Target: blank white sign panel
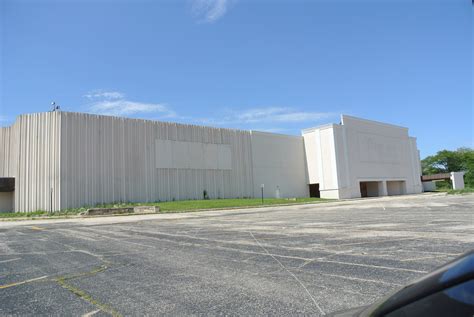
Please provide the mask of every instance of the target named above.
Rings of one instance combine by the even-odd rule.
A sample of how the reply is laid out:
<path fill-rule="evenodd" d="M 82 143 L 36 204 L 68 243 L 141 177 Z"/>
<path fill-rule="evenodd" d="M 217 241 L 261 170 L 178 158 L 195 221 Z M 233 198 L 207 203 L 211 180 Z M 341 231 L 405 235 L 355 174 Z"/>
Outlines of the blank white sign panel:
<path fill-rule="evenodd" d="M 228 144 L 215 144 L 195 142 L 177 141 L 157 139 L 155 141 L 155 156 L 156 168 L 169 168 L 192 169 L 228 170 L 232 170 L 232 155 L 231 146 Z"/>

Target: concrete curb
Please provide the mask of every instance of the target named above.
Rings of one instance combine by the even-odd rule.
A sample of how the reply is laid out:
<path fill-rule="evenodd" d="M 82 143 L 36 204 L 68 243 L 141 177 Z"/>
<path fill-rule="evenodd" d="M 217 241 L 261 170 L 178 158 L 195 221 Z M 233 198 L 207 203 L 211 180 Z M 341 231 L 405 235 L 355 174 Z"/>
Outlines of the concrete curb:
<path fill-rule="evenodd" d="M 47 215 L 43 216 L 23 217 L 0 218 L 0 222 L 32 220 L 66 219 L 72 219 L 91 218 L 104 217 L 125 216 L 129 216 L 149 214 L 173 214 L 190 213 L 208 211 L 236 210 L 245 209 L 252 209 L 274 207 L 294 206 L 299 205 L 315 205 L 323 203 L 335 203 L 340 201 L 334 200 L 322 200 L 324 201 L 310 202 L 293 203 L 285 204 L 273 204 L 253 206 L 224 207 L 222 208 L 195 209 L 191 209 L 171 211 L 160 211 L 158 206 L 153 206 L 159 209 L 155 212 L 134 212 L 124 213 L 110 214 L 92 215 L 84 213 L 74 214 L 69 215 L 49 216 Z M 122 209 L 132 209 L 127 207 L 125 208 L 119 208 Z M 135 206 L 138 207 L 144 207 L 142 206 Z"/>

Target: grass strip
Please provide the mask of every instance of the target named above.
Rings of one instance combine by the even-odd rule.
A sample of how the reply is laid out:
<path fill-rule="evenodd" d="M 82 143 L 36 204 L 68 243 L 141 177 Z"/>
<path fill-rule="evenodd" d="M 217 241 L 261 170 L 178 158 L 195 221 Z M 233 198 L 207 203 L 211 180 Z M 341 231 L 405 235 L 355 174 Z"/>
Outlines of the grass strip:
<path fill-rule="evenodd" d="M 201 210 L 214 209 L 237 208 L 253 207 L 279 205 L 292 204 L 319 203 L 329 201 L 328 199 L 314 198 L 265 198 L 262 204 L 262 200 L 258 198 L 245 198 L 241 199 L 228 199 L 196 200 L 190 200 L 155 202 L 131 203 L 126 202 L 105 204 L 99 204 L 93 207 L 102 208 L 115 208 L 124 207 L 147 206 L 158 206 L 161 213 L 168 213 L 187 212 Z M 57 212 L 50 213 L 46 211 L 25 212 L 3 213 L 0 212 L 0 218 L 18 218 L 16 217 L 26 218 L 61 217 L 74 216 L 92 207 L 84 206 L 86 207 L 68 209 Z"/>

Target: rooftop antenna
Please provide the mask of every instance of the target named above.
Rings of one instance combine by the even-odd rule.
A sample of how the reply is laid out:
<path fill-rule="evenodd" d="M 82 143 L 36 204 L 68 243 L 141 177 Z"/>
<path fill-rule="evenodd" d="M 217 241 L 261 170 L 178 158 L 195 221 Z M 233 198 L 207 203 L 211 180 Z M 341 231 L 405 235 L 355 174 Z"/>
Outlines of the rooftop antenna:
<path fill-rule="evenodd" d="M 57 104 L 53 101 L 51 104 L 52 106 L 51 112 L 54 112 L 60 110 L 60 106 L 59 105 L 55 105 Z"/>

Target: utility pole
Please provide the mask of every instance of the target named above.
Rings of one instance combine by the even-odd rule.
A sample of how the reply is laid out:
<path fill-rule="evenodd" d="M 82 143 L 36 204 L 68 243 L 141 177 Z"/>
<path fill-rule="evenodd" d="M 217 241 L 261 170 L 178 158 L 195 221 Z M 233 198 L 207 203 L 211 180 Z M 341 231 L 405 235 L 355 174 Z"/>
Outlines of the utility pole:
<path fill-rule="evenodd" d="M 264 184 L 261 184 L 261 195 L 262 205 L 264 202 Z"/>

